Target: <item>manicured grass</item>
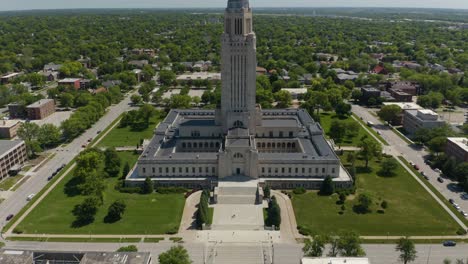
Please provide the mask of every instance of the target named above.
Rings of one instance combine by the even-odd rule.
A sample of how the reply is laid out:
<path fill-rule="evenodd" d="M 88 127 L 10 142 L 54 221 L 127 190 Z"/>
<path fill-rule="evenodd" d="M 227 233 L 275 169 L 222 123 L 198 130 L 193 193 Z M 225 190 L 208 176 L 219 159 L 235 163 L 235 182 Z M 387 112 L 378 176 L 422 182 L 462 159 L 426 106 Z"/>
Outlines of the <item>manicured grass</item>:
<path fill-rule="evenodd" d="M 388 142 L 381 136 L 372 128 L 367 126 L 367 124 L 356 115 L 354 113 L 353 115 L 358 122 L 362 125 L 367 127 L 367 128 L 374 136 L 378 138 L 380 142 L 387 146 L 389 146 Z"/>
<path fill-rule="evenodd" d="M 417 175 L 418 175 L 425 185 L 437 196 L 457 217 L 458 218 L 467 225 L 468 225 L 468 219 L 461 215 L 460 212 L 455 209 L 452 204 L 450 204 L 446 198 L 431 184 L 423 177 L 419 171 L 415 170 L 413 166 L 410 165 L 408 161 L 401 156 L 397 157 L 403 162 Z"/>
<path fill-rule="evenodd" d="M 213 207 L 209 207 L 208 210 L 208 223 L 206 224 L 210 225 L 212 224 L 214 212 L 214 208 Z"/>
<path fill-rule="evenodd" d="M 468 239 L 409 239 L 411 240 L 416 244 L 441 244 L 445 241 L 449 240 L 454 241 L 458 243 L 468 243 Z M 364 244 L 395 244 L 399 241 L 395 239 L 363 239 L 362 242 Z"/>
<path fill-rule="evenodd" d="M 419 183 L 399 165 L 394 177 L 382 177 L 377 175 L 379 168 L 379 163 L 375 161 L 370 162 L 371 172 L 367 172 L 363 167 L 364 161 L 358 159 L 356 163 L 357 169 L 357 191 L 355 196 L 349 196 L 345 204 L 345 212 L 340 216 L 341 206 L 337 204 L 338 198 L 337 194 L 330 196 L 319 196 L 317 192 L 309 192 L 303 195 L 294 195 L 292 200 L 298 225 L 308 228 L 313 233 L 335 233 L 341 230 L 353 230 L 362 235 L 379 235 L 383 236 L 390 235 L 456 235 L 459 226 L 445 211 L 422 187 Z M 372 212 L 367 214 L 359 214 L 354 212 L 353 207 L 357 202 L 357 196 L 361 193 L 368 193 L 373 199 Z M 385 200 L 388 204 L 388 208 L 383 213 L 376 213 L 380 209 L 380 203 Z"/>
<path fill-rule="evenodd" d="M 110 178 L 106 179 L 107 187 L 104 193 L 104 204 L 99 208 L 93 223 L 79 228 L 71 227 L 75 218 L 72 213 L 74 206 L 82 202 L 85 198 L 84 196 L 72 194 L 68 191 L 70 186 L 73 182 L 72 173 L 69 173 L 57 186 L 17 227 L 26 233 L 33 234 L 39 234 L 43 233 L 48 234 L 163 234 L 170 231 L 178 230 L 185 202 L 183 194 L 170 194 L 164 195 L 156 193 L 146 195 L 121 193 L 113 189 L 117 183 L 117 178 Z M 119 199 L 126 201 L 127 207 L 122 219 L 115 223 L 109 224 L 103 222 L 110 204 Z M 132 153 L 134 152 L 118 152 L 124 164 L 127 160 L 132 166 L 136 161 L 139 156 Z"/>
<path fill-rule="evenodd" d="M 157 237 L 159 238 L 146 238 L 144 239 L 144 243 L 159 243 L 161 241 L 165 240 L 165 239 L 161 237 L 162 238 Z"/>
<path fill-rule="evenodd" d="M 8 237 L 7 240 L 14 241 L 25 241 L 48 242 L 85 242 L 108 243 L 132 243 L 139 242 L 142 240 L 139 238 L 124 238 L 126 237 L 118 238 L 73 238 L 62 237 L 64 238 L 58 237 L 49 237 L 43 236 L 45 237 Z"/>
<path fill-rule="evenodd" d="M 320 123 L 326 135 L 328 135 L 330 131 L 332 122 L 333 120 L 337 120 L 348 121 L 356 122 L 355 120 L 350 117 L 349 116 L 344 118 L 342 117 L 338 117 L 335 113 L 327 112 L 322 112 L 320 115 Z M 340 146 L 358 146 L 361 138 L 366 135 L 373 140 L 376 140 L 368 134 L 362 127 L 359 127 L 359 130 L 355 137 L 350 138 L 346 137 L 340 144 Z"/>
<path fill-rule="evenodd" d="M 23 175 L 15 175 L 17 176 L 12 176 L 8 177 L 0 183 L 0 189 L 2 189 L 6 191 L 10 189 L 10 188 L 24 177 Z"/>
<path fill-rule="evenodd" d="M 161 120 L 159 116 L 157 115 L 150 119 L 150 124 L 148 128 L 144 130 L 140 131 L 133 131 L 130 127 L 120 128 L 117 126 L 108 133 L 102 140 L 97 147 L 116 147 L 135 146 L 140 143 L 140 139 L 149 139 L 153 137 L 154 130 Z"/>

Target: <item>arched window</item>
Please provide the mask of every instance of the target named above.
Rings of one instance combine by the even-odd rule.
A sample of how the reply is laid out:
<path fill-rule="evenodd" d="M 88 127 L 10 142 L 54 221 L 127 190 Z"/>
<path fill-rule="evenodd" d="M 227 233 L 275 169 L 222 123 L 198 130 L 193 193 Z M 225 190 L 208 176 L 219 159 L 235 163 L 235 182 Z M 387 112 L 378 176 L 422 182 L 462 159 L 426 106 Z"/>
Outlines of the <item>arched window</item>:
<path fill-rule="evenodd" d="M 243 122 L 242 122 L 238 120 L 236 121 L 235 121 L 233 126 L 235 127 L 233 128 L 243 128 L 244 126 Z"/>
<path fill-rule="evenodd" d="M 235 153 L 234 156 L 234 158 L 239 159 L 243 158 L 243 155 L 240 153 Z"/>
<path fill-rule="evenodd" d="M 188 148 L 192 148 L 192 144 L 190 143 L 188 143 Z"/>
<path fill-rule="evenodd" d="M 216 148 L 219 148 L 220 147 L 220 143 L 218 141 L 216 144 Z"/>
<path fill-rule="evenodd" d="M 291 148 L 291 143 L 287 143 L 287 148 Z"/>
<path fill-rule="evenodd" d="M 266 145 L 264 144 L 266 143 L 262 143 L 262 148 L 265 148 Z"/>
<path fill-rule="evenodd" d="M 182 143 L 182 148 L 186 148 L 186 143 Z"/>
<path fill-rule="evenodd" d="M 267 143 L 267 148 L 271 148 L 271 143 Z"/>
<path fill-rule="evenodd" d="M 292 148 L 296 148 L 296 145 L 293 141 L 292 146 Z"/>
<path fill-rule="evenodd" d="M 194 144 L 193 142 L 193 147 L 196 148 L 198 147 L 198 145 L 196 141 Z"/>
<path fill-rule="evenodd" d="M 209 145 L 208 142 L 205 142 L 204 147 L 207 148 L 208 148 Z"/>
<path fill-rule="evenodd" d="M 286 143 L 283 142 L 282 144 L 282 148 L 286 148 Z"/>
<path fill-rule="evenodd" d="M 210 148 L 214 148 L 214 143 L 212 141 L 210 144 Z"/>

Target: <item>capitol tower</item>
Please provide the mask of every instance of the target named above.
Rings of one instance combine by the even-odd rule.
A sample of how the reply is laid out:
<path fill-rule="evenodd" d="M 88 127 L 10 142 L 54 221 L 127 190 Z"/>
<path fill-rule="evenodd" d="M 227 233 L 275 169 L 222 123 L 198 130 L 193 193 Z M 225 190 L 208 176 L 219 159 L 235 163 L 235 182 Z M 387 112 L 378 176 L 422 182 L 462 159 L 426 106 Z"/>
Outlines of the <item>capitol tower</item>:
<path fill-rule="evenodd" d="M 255 134 L 255 129 L 260 111 L 257 111 L 255 99 L 256 95 L 256 69 L 257 65 L 256 54 L 256 36 L 253 31 L 252 10 L 249 5 L 249 0 L 229 0 L 228 5 L 225 11 L 224 32 L 221 38 L 221 59 L 222 91 L 221 107 L 217 112 L 217 124 L 222 125 L 224 133 L 234 128 L 243 128 L 248 129 L 249 134 Z"/>

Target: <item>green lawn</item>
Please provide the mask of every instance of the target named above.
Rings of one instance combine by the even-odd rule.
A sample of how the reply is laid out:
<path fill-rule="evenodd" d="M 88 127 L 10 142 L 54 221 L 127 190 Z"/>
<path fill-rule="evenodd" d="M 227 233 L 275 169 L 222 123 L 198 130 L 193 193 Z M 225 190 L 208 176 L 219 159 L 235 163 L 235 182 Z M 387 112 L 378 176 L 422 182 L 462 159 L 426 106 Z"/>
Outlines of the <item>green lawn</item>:
<path fill-rule="evenodd" d="M 136 146 L 140 141 L 140 139 L 149 139 L 153 137 L 154 130 L 161 120 L 162 119 L 157 115 L 150 119 L 150 124 L 148 128 L 144 130 L 140 131 L 133 131 L 130 127 L 120 128 L 119 129 L 118 125 L 107 134 L 97 146 L 98 147 L 115 147 Z"/>
<path fill-rule="evenodd" d="M 443 209 L 422 187 L 419 183 L 400 166 L 398 168 L 394 177 L 382 177 L 377 175 L 379 165 L 377 161 L 370 162 L 373 172 L 364 172 L 363 161 L 357 160 L 357 194 L 366 192 L 373 198 L 372 212 L 367 214 L 358 214 L 353 211 L 353 206 L 356 202 L 356 196 L 349 196 L 345 204 L 345 212 L 340 216 L 341 205 L 336 204 L 339 195 L 325 196 L 320 196 L 315 192 L 309 192 L 303 195 L 294 195 L 292 200 L 298 225 L 308 228 L 314 233 L 323 233 L 327 234 L 343 230 L 353 230 L 362 235 L 455 235 L 459 226 Z M 388 202 L 388 207 L 383 214 L 376 212 L 380 209 L 380 203 L 384 200 Z"/>
<path fill-rule="evenodd" d="M 11 176 L 6 178 L 1 182 L 0 183 L 0 189 L 2 189 L 6 191 L 10 189 L 10 188 L 24 177 L 23 175 L 17 175 L 15 176 Z"/>
<path fill-rule="evenodd" d="M 335 113 L 327 112 L 322 112 L 320 115 L 320 123 L 327 136 L 330 131 L 331 127 L 331 125 L 333 120 L 341 120 L 346 121 L 350 120 L 351 121 L 356 122 L 355 120 L 348 116 L 348 117 L 343 118 L 338 117 Z M 346 137 L 340 145 L 343 146 L 358 146 L 361 138 L 365 135 L 366 135 L 373 140 L 376 140 L 370 135 L 361 127 L 359 127 L 359 131 L 355 137 L 351 138 Z"/>
<path fill-rule="evenodd" d="M 73 229 L 72 224 L 75 218 L 72 214 L 73 207 L 81 202 L 86 197 L 79 195 L 67 194 L 66 187 L 73 179 L 70 173 L 56 187 L 18 226 L 18 228 L 29 234 L 124 234 L 163 234 L 169 231 L 177 230 L 179 226 L 185 201 L 183 194 L 170 194 L 164 195 L 156 193 L 148 195 L 132 194 L 128 194 L 117 192 L 114 188 L 117 182 L 117 178 L 111 178 L 107 179 L 107 188 L 104 195 L 104 205 L 100 207 L 93 223 L 83 227 Z M 109 205 L 117 199 L 121 199 L 126 202 L 127 208 L 121 220 L 115 223 L 111 224 L 104 223 L 104 217 L 106 216 Z M 128 160 L 131 166 L 135 163 L 138 157 L 131 152 L 119 152 L 124 164 Z"/>

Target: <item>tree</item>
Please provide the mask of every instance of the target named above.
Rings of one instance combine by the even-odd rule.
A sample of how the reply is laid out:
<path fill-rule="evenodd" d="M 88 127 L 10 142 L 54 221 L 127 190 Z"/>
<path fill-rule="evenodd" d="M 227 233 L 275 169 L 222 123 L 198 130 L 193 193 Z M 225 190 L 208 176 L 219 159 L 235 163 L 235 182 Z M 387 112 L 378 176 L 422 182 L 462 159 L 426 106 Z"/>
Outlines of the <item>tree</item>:
<path fill-rule="evenodd" d="M 26 146 L 28 154 L 30 157 L 35 156 L 37 152 L 41 151 L 37 138 L 39 134 L 39 129 L 40 129 L 39 125 L 36 124 L 31 122 L 24 122 L 26 123 L 22 123 L 18 129 L 17 134 L 19 138 L 25 141 Z"/>
<path fill-rule="evenodd" d="M 109 206 L 108 213 L 106 217 L 105 218 L 105 222 L 110 223 L 116 222 L 116 221 L 120 220 L 125 211 L 126 207 L 126 205 L 124 201 L 122 200 L 117 200 Z"/>
<path fill-rule="evenodd" d="M 114 148 L 107 148 L 104 153 L 105 168 L 104 169 L 107 174 L 112 177 L 117 177 L 120 172 L 121 160 Z"/>
<path fill-rule="evenodd" d="M 74 106 L 74 102 L 75 98 L 72 93 L 61 93 L 59 97 L 60 105 L 63 107 L 67 108 L 72 107 Z"/>
<path fill-rule="evenodd" d="M 292 103 L 292 98 L 291 94 L 287 91 L 283 90 L 280 90 L 280 91 L 274 94 L 275 100 L 276 100 L 278 104 L 277 105 L 278 108 L 288 108 Z"/>
<path fill-rule="evenodd" d="M 161 84 L 166 86 L 170 86 L 174 83 L 176 79 L 176 75 L 175 73 L 171 71 L 164 70 L 160 72 L 160 76 L 159 74 Z"/>
<path fill-rule="evenodd" d="M 361 98 L 363 94 L 362 94 L 361 90 L 357 89 L 355 89 L 352 91 L 351 98 L 356 102 L 358 102 Z"/>
<path fill-rule="evenodd" d="M 386 105 L 381 108 L 382 109 L 378 112 L 378 116 L 385 121 L 389 123 L 393 123 L 398 117 L 401 114 L 402 110 L 399 106 L 395 105 Z"/>
<path fill-rule="evenodd" d="M 127 246 L 121 247 L 115 252 L 138 252 L 138 250 L 136 246 L 134 245 L 129 245 Z"/>
<path fill-rule="evenodd" d="M 38 139 L 39 144 L 44 148 L 54 147 L 58 145 L 60 143 L 61 139 L 61 132 L 59 128 L 52 124 L 44 124 L 39 128 L 37 137 Z"/>
<path fill-rule="evenodd" d="M 393 158 L 387 158 L 383 160 L 381 164 L 381 171 L 382 175 L 387 176 L 392 176 L 397 168 L 398 168 L 398 164 L 396 160 Z"/>
<path fill-rule="evenodd" d="M 192 262 L 186 249 L 183 247 L 179 245 L 180 246 L 174 246 L 166 252 L 160 254 L 158 258 L 160 264 L 191 264 Z"/>
<path fill-rule="evenodd" d="M 447 142 L 447 137 L 441 136 L 433 138 L 431 140 L 426 143 L 431 152 L 437 154 L 445 151 L 445 146 Z"/>
<path fill-rule="evenodd" d="M 185 109 L 190 108 L 191 98 L 189 95 L 172 95 L 169 101 L 169 103 L 168 107 L 171 109 Z"/>
<path fill-rule="evenodd" d="M 330 128 L 329 135 L 339 146 L 340 144 L 345 136 L 346 136 L 347 131 L 345 122 L 338 120 L 333 120 Z"/>
<path fill-rule="evenodd" d="M 321 257 L 323 254 L 323 250 L 325 249 L 325 245 L 327 241 L 327 238 L 323 236 L 319 235 L 318 235 L 314 237 L 312 241 L 310 240 L 306 240 L 303 249 L 304 256 L 309 257 Z"/>
<path fill-rule="evenodd" d="M 98 198 L 94 197 L 88 197 L 80 204 L 76 205 L 74 209 L 73 210 L 73 214 L 76 218 L 75 222 L 74 224 L 78 226 L 83 226 L 92 223 L 94 220 L 95 214 L 97 213 L 99 201 Z"/>
<path fill-rule="evenodd" d="M 327 254 L 327 256 L 331 257 L 335 257 L 337 256 L 339 252 L 338 248 L 339 242 L 339 237 L 333 235 L 329 237 L 330 250 L 329 251 Z"/>
<path fill-rule="evenodd" d="M 332 178 L 329 176 L 327 176 L 324 180 L 321 186 L 320 190 L 320 194 L 323 195 L 331 195 L 335 192 L 334 185 Z"/>
<path fill-rule="evenodd" d="M 124 166 L 122 173 L 122 178 L 125 178 L 128 174 L 130 171 L 130 165 L 128 161 L 127 161 Z"/>
<path fill-rule="evenodd" d="M 351 112 L 352 107 L 351 105 L 344 102 L 340 102 L 336 105 L 335 109 L 335 113 L 336 112 L 338 116 L 346 116 L 350 114 Z"/>
<path fill-rule="evenodd" d="M 399 252 L 400 252 L 399 259 L 399 260 L 405 264 L 406 264 L 413 261 L 417 258 L 417 252 L 415 248 L 414 242 L 413 242 L 407 237 L 403 238 L 400 238 L 398 242 L 395 250 Z"/>
<path fill-rule="evenodd" d="M 367 194 L 359 194 L 358 199 L 358 203 L 354 206 L 354 210 L 358 213 L 364 214 L 370 212 L 371 210 L 370 208 L 372 204 L 372 198 Z"/>
<path fill-rule="evenodd" d="M 347 257 L 358 257 L 365 256 L 365 253 L 361 245 L 361 240 L 357 234 L 353 232 L 345 232 L 340 235 L 340 237 L 338 241 L 338 251 L 342 256 Z"/>
<path fill-rule="evenodd" d="M 154 192 L 154 185 L 150 177 L 146 177 L 146 178 L 143 184 L 142 191 L 143 194 L 150 194 Z"/>
<path fill-rule="evenodd" d="M 267 218 L 265 222 L 266 226 L 275 226 L 276 229 L 279 229 L 281 222 L 281 210 L 276 200 L 275 196 L 273 196 L 270 201 L 268 205 L 267 214 Z"/>
<path fill-rule="evenodd" d="M 358 153 L 363 157 L 366 162 L 365 167 L 368 168 L 369 162 L 371 160 L 376 157 L 380 157 L 381 156 L 382 148 L 380 144 L 373 140 L 369 138 L 365 138 L 359 143 L 359 147 L 362 149 Z"/>
<path fill-rule="evenodd" d="M 266 185 L 264 189 L 263 188 L 264 194 L 264 198 L 265 198 L 269 199 L 271 196 L 271 189 L 269 185 Z"/>
<path fill-rule="evenodd" d="M 142 97 L 139 95 L 136 94 L 132 95 L 130 99 L 131 99 L 132 104 L 136 105 L 141 103 L 142 101 Z"/>

